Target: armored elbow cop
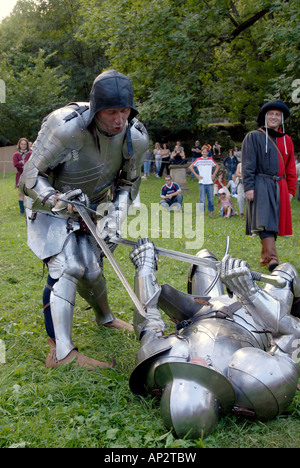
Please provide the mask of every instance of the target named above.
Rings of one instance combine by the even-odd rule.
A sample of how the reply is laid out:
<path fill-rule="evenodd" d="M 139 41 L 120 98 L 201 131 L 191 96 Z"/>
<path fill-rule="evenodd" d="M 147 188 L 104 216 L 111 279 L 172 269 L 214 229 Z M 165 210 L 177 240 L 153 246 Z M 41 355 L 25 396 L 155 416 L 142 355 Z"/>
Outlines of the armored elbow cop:
<path fill-rule="evenodd" d="M 294 316 L 300 318 L 300 278 L 297 270 L 292 264 L 288 263 L 284 263 L 279 265 L 273 270 L 272 275 L 277 275 L 286 280 L 286 287 L 282 289 L 275 288 L 269 285 L 265 286 L 265 291 L 277 298 L 280 302 L 283 307 Z"/>
<path fill-rule="evenodd" d="M 43 211 L 50 212 L 54 206 L 54 202 L 57 192 L 53 188 L 46 178 L 38 175 L 38 170 L 34 171 L 33 169 L 26 172 L 20 180 L 20 189 L 23 193 L 25 195 L 31 199 L 31 204 L 30 208 L 34 211 Z M 35 179 L 33 184 L 29 181 L 30 179 L 26 177 L 29 171 L 31 176 L 32 176 L 35 171 L 36 174 Z"/>
<path fill-rule="evenodd" d="M 272 419 L 283 412 L 291 403 L 296 392 L 299 374 L 297 366 L 290 358 L 283 356 L 274 356 L 267 353 L 260 349 L 247 347 L 239 350 L 233 355 L 231 362 L 228 368 L 228 378 L 235 388 L 236 394 L 236 406 L 241 409 L 246 408 L 252 410 L 257 418 L 263 420 L 268 420 Z"/>

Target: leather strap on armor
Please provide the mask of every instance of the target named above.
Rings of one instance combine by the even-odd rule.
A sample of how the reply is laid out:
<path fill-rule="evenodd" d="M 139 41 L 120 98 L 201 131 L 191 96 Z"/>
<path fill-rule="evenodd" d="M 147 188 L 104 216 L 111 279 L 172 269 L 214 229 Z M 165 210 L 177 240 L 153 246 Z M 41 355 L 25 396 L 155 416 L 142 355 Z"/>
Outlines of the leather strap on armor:
<path fill-rule="evenodd" d="M 73 102 L 69 104 L 65 107 L 75 107 L 75 110 L 64 118 L 63 120 L 67 122 L 78 116 L 78 114 L 81 115 L 87 110 L 90 108 L 88 107 L 90 106 L 86 105 L 79 106 L 79 104 L 75 102 Z"/>

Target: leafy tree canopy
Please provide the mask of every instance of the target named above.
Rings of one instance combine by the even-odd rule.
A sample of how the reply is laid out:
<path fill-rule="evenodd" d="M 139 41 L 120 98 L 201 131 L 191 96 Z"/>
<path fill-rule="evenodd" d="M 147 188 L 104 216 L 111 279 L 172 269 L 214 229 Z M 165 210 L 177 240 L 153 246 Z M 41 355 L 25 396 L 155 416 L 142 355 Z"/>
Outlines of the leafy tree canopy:
<path fill-rule="evenodd" d="M 243 123 L 256 117 L 259 107 L 266 99 L 282 97 L 294 110 L 294 115 L 300 110 L 292 101 L 292 85 L 299 71 L 299 46 L 296 32 L 299 27 L 299 9 L 296 1 L 268 0 L 186 0 L 154 0 L 150 1 L 130 0 L 100 1 L 94 0 L 81 0 L 85 14 L 85 20 L 80 33 L 82 39 L 92 43 L 100 39 L 106 44 L 106 53 L 111 65 L 129 75 L 133 82 L 142 116 L 151 126 L 172 128 L 176 131 L 183 127 L 193 129 L 206 125 L 210 122 L 226 119 Z"/>
<path fill-rule="evenodd" d="M 33 58 L 20 72 L 15 72 L 6 59 L 2 59 L 0 66 L 0 75 L 6 84 L 6 102 L 0 105 L 0 123 L 1 121 L 0 133 L 14 143 L 22 136 L 31 140 L 35 139 L 40 128 L 42 119 L 54 108 L 63 104 L 64 100 L 62 96 L 64 89 L 64 83 L 67 77 L 60 74 L 58 68 L 51 68 L 46 66 L 46 62 L 52 57 L 46 56 L 44 51 L 40 50 L 36 58 Z"/>
<path fill-rule="evenodd" d="M 135 92 L 135 99 L 142 119 L 146 124 L 149 131 L 155 134 L 166 131 L 174 134 L 182 129 L 196 133 L 210 123 L 227 120 L 242 123 L 255 121 L 259 107 L 265 100 L 283 98 L 291 109 L 293 117 L 293 137 L 299 140 L 299 94 L 297 90 L 299 75 L 299 0 L 113 0 L 19 0 L 12 15 L 0 24 L 0 57 L 2 66 L 21 82 L 36 65 L 33 58 L 41 60 L 40 49 L 44 50 L 43 58 L 45 69 L 51 69 L 55 75 L 56 92 L 67 102 L 75 100 L 87 100 L 93 79 L 104 69 L 113 67 L 131 77 Z M 35 114 L 36 103 L 31 101 L 31 112 Z M 5 127 L 0 133 L 8 133 Z"/>

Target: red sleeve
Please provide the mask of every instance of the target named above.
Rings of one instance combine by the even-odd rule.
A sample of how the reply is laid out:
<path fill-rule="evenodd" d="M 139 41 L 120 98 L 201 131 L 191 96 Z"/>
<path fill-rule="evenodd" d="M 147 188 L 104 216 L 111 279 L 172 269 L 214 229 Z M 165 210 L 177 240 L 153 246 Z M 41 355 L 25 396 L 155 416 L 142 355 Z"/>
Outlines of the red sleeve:
<path fill-rule="evenodd" d="M 286 141 L 288 153 L 288 158 L 286 164 L 286 178 L 288 186 L 288 191 L 294 196 L 295 196 L 297 187 L 297 176 L 295 159 L 294 154 L 294 146 L 291 138 L 287 135 L 286 136 Z"/>
<path fill-rule="evenodd" d="M 19 153 L 18 152 L 13 155 L 13 163 L 15 168 L 16 168 L 18 172 L 22 172 L 23 170 L 23 164 L 21 162 L 21 158 Z"/>
<path fill-rule="evenodd" d="M 32 153 L 31 151 L 27 153 L 24 160 L 24 163 L 21 162 L 22 160 L 20 153 L 16 152 L 13 156 L 13 163 L 18 172 L 22 173 L 24 168 L 24 164 L 27 162 L 30 157 Z"/>

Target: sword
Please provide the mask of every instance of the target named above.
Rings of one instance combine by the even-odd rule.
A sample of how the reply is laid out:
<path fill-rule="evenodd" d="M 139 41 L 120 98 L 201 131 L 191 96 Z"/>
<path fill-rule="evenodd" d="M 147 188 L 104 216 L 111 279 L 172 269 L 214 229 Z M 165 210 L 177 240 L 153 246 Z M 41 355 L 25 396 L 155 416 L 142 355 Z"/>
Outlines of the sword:
<path fill-rule="evenodd" d="M 134 292 L 116 261 L 114 257 L 104 240 L 97 234 L 95 225 L 88 214 L 87 210 L 92 212 L 95 214 L 100 214 L 88 208 L 81 202 L 73 200 L 67 200 L 68 203 L 73 204 L 91 232 L 91 233 L 109 261 L 117 274 L 141 315 L 145 317 L 145 309 Z M 181 252 L 176 251 L 155 246 L 156 251 L 159 255 L 189 263 L 193 265 L 201 266 L 205 265 L 215 267 L 219 269 L 221 262 L 209 259 L 202 258 Z M 283 288 L 287 285 L 284 279 L 277 276 L 266 275 L 255 271 L 250 271 L 253 280 L 262 282 L 273 285 L 279 288 Z M 109 240 L 114 243 L 134 248 L 137 242 L 117 237 L 114 237 Z M 210 292 L 218 280 L 220 275 L 220 270 L 219 270 L 212 283 L 205 292 L 206 296 Z M 226 237 L 226 245 L 225 256 L 228 252 L 229 248 L 229 236 Z"/>
<path fill-rule="evenodd" d="M 106 243 L 98 234 L 94 223 L 88 214 L 86 208 L 80 203 L 76 203 L 76 209 L 79 214 L 85 223 L 89 230 L 101 249 L 119 278 L 121 282 L 125 288 L 133 302 L 135 306 L 141 315 L 141 316 L 146 317 L 146 311 L 139 299 L 131 287 L 131 286 L 122 271 L 112 253 Z"/>
<path fill-rule="evenodd" d="M 167 249 L 166 248 L 158 247 L 155 244 L 155 249 L 158 254 L 162 256 L 168 257 L 173 259 L 199 266 L 207 266 L 219 268 L 222 262 L 215 260 L 207 259 L 195 256 L 185 253 Z M 286 286 L 286 282 L 284 279 L 277 276 L 273 276 L 260 273 L 255 271 L 250 271 L 251 275 L 254 281 L 259 281 L 273 285 L 280 288 L 284 288 Z M 114 237 L 110 239 L 113 243 L 133 248 L 136 246 L 136 242 L 130 240 L 117 237 Z M 220 271 L 219 271 L 207 291 L 205 291 L 205 296 L 209 293 L 216 283 L 220 275 Z M 225 255 L 228 253 L 229 245 L 229 237 L 227 237 Z"/>

